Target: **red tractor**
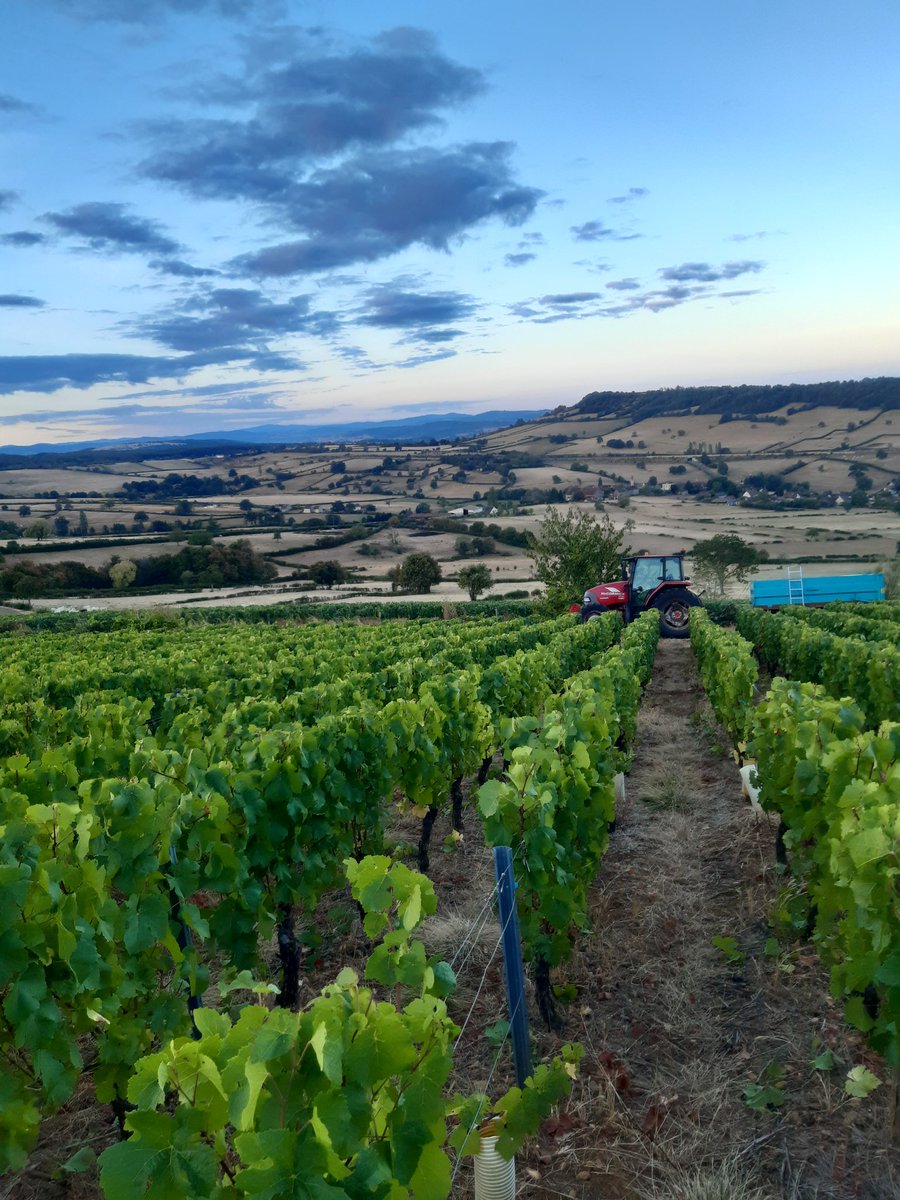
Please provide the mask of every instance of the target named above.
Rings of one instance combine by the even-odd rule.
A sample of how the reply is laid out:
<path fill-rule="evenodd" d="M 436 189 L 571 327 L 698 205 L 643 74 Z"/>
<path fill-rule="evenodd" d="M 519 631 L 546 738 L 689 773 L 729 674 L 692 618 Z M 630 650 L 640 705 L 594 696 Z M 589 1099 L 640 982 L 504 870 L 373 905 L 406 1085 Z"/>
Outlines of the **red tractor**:
<path fill-rule="evenodd" d="M 611 583 L 600 584 L 585 592 L 581 607 L 573 606 L 573 610 L 580 611 L 582 623 L 610 611 L 622 611 L 626 624 L 648 609 L 658 609 L 660 618 L 660 632 L 663 637 L 684 638 L 689 636 L 689 609 L 702 605 L 700 599 L 688 589 L 684 573 L 683 553 L 661 556 L 644 555 L 622 559 L 623 580 Z"/>

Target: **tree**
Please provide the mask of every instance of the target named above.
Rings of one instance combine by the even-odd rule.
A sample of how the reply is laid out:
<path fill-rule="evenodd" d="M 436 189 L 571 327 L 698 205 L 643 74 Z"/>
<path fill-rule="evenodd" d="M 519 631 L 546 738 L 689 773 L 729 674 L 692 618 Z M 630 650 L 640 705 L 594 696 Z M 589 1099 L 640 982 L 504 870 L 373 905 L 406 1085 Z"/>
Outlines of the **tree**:
<path fill-rule="evenodd" d="M 309 569 L 309 577 L 316 587 L 331 587 L 346 582 L 349 576 L 345 568 L 334 560 L 315 562 Z"/>
<path fill-rule="evenodd" d="M 489 568 L 483 564 L 473 564 L 461 570 L 458 575 L 457 579 L 460 586 L 467 590 L 471 601 L 477 600 L 478 596 L 493 587 L 493 580 Z"/>
<path fill-rule="evenodd" d="M 111 564 L 108 570 L 109 576 L 114 588 L 118 590 L 123 590 L 133 583 L 137 574 L 137 566 L 133 560 L 126 559 Z"/>
<path fill-rule="evenodd" d="M 50 532 L 50 528 L 47 522 L 43 520 L 37 520 L 26 527 L 25 531 L 25 536 L 40 541 L 44 540 Z"/>
<path fill-rule="evenodd" d="M 571 603 L 579 601 L 585 590 L 601 582 L 620 578 L 620 559 L 629 552 L 624 539 L 634 525 L 631 521 L 618 528 L 606 513 L 598 520 L 587 512 L 571 510 L 562 515 L 556 508 L 550 508 L 536 535 L 530 535 L 528 552 L 533 561 L 535 575 L 546 585 L 542 608 L 555 613 L 563 612 Z"/>
<path fill-rule="evenodd" d="M 432 586 L 440 582 L 442 578 L 440 566 L 434 556 L 426 553 L 415 553 L 408 556 L 401 565 L 399 576 L 399 583 L 404 591 L 428 594 Z"/>
<path fill-rule="evenodd" d="M 726 584 L 730 581 L 742 583 L 746 581 L 749 571 L 768 559 L 768 553 L 758 549 L 735 534 L 720 534 L 695 544 L 691 556 L 694 572 L 699 578 L 712 586 L 714 595 L 724 595 Z"/>

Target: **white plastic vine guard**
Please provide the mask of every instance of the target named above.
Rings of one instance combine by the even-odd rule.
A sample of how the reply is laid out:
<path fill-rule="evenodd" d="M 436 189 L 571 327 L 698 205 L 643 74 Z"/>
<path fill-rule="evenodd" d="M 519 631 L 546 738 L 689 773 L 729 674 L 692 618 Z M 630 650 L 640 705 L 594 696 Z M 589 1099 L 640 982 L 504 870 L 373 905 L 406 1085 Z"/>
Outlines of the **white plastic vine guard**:
<path fill-rule="evenodd" d="M 759 802 L 758 775 L 755 763 L 747 763 L 739 769 L 742 782 L 742 795 L 748 799 L 755 814 L 762 817 L 764 812 Z"/>
<path fill-rule="evenodd" d="M 482 1135 L 480 1150 L 474 1160 L 474 1168 L 475 1200 L 514 1200 L 516 1191 L 515 1174 L 515 1157 L 507 1160 L 500 1156 L 496 1149 L 498 1137 Z"/>
<path fill-rule="evenodd" d="M 620 772 L 614 776 L 614 787 L 615 809 L 617 816 L 620 808 L 625 802 L 625 774 Z"/>

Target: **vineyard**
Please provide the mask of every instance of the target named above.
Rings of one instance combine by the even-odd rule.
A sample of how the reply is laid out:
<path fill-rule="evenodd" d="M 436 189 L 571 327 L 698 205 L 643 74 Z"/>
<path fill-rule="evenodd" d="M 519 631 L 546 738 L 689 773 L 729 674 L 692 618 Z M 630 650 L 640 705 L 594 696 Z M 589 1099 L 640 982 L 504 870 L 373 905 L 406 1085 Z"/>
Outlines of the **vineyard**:
<path fill-rule="evenodd" d="M 667 870 L 660 832 L 683 819 L 687 804 L 662 777 L 642 796 L 642 744 L 676 761 L 683 750 L 648 722 L 660 662 L 678 665 L 678 704 L 685 702 L 691 647 L 658 646 L 658 623 L 651 615 L 625 628 L 613 614 L 587 623 L 516 616 L 270 625 L 240 620 L 144 628 L 125 620 L 86 631 L 4 632 L 0 685 L 0 1038 L 4 1060 L 0 1096 L 0 1196 L 207 1197 L 443 1197 L 460 1187 L 488 1119 L 503 1151 L 546 1157 L 559 1129 L 613 1127 L 578 1114 L 580 1097 L 618 1094 L 618 1103 L 640 1111 L 641 1146 L 661 1155 L 660 1129 L 678 1116 L 674 1101 L 640 1098 L 608 1022 L 597 1045 L 590 1025 L 617 1004 L 607 975 L 618 952 L 609 933 L 629 925 L 637 903 L 654 905 L 653 874 Z M 900 1053 L 900 741 L 896 605 L 844 605 L 838 610 L 736 611 L 736 630 L 694 612 L 690 637 L 703 689 L 738 761 L 754 765 L 761 807 L 781 820 L 753 825 L 734 764 L 719 751 L 716 804 L 768 860 L 764 918 L 783 957 L 810 942 L 847 1023 L 850 1042 L 895 1108 Z M 490 958 L 471 1002 L 460 969 L 472 953 L 433 951 L 432 924 L 453 901 L 448 863 L 472 877 L 493 846 L 510 846 L 538 1065 L 526 1088 L 512 1087 L 501 1033 L 487 1065 L 468 1066 L 467 1029 L 486 1027 L 485 996 L 498 981 Z M 45 1167 L 59 1122 L 84 1103 L 108 1113 L 97 1166 L 87 1145 Z M 346 961 L 317 948 L 339 897 L 346 903 L 356 952 Z M 643 869 L 650 881 L 626 913 L 610 880 L 628 892 Z M 482 928 L 494 909 L 490 886 L 474 898 Z M 892 1195 L 890 1150 L 884 1192 L 822 1191 L 833 1196 Z M 658 857 L 628 858 L 640 834 Z M 581 1155 L 598 1165 L 606 1129 Z M 705 935 L 704 971 L 723 967 Z M 766 967 L 761 945 L 737 953 Z M 634 979 L 653 974 L 631 961 Z"/>

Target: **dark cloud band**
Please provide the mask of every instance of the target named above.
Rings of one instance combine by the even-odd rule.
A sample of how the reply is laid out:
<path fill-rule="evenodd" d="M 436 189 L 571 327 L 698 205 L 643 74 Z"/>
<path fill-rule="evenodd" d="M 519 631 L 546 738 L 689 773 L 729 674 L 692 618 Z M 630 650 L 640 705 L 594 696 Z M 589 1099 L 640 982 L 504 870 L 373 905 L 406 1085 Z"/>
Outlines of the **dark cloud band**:
<path fill-rule="evenodd" d="M 63 212 L 48 213 L 42 218 L 62 234 L 82 239 L 85 245 L 92 250 L 103 252 L 115 251 L 169 255 L 178 251 L 179 245 L 164 234 L 157 222 L 138 216 L 130 215 L 126 204 L 111 202 L 88 202 Z"/>
<path fill-rule="evenodd" d="M 43 307 L 45 303 L 43 300 L 27 295 L 17 294 L 0 294 L 0 308 L 28 308 Z"/>
<path fill-rule="evenodd" d="M 446 251 L 451 240 L 491 217 L 515 226 L 532 215 L 541 192 L 514 183 L 509 161 L 512 148 L 506 143 L 476 143 L 443 151 L 428 149 L 386 152 L 355 158 L 293 187 L 280 206 L 286 221 L 306 235 L 300 240 L 285 242 L 239 258 L 232 264 L 237 271 L 254 276 L 286 276 L 323 271 L 356 263 L 377 261 L 416 244 Z"/>
<path fill-rule="evenodd" d="M 728 262 L 717 268 L 706 262 L 687 262 L 680 265 L 661 269 L 659 273 L 662 279 L 678 282 L 713 282 L 732 279 L 747 273 L 758 273 L 766 264 L 757 260 L 745 260 L 736 262 Z"/>

